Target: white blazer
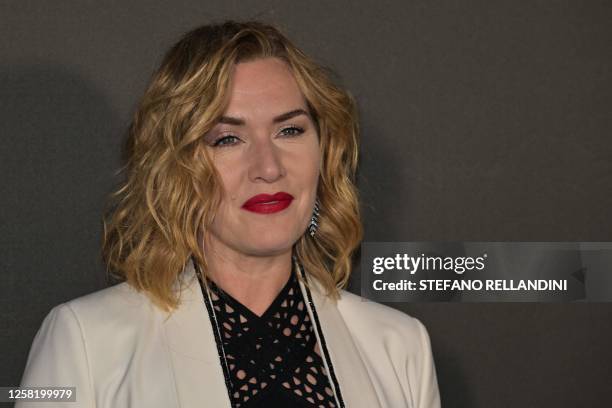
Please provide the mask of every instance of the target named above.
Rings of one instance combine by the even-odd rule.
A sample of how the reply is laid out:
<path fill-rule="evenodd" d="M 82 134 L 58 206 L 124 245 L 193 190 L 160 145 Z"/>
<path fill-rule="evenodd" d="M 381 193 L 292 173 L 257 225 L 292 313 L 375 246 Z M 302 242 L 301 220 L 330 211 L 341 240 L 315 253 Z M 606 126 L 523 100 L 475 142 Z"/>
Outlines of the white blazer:
<path fill-rule="evenodd" d="M 171 315 L 154 306 L 147 296 L 122 283 L 57 306 L 48 314 L 36 336 L 30 351 L 21 386 L 75 386 L 77 402 L 45 403 L 44 407 L 85 407 L 108 408 L 133 407 L 156 408 L 190 407 L 199 408 L 230 408 L 230 403 L 208 313 L 194 271 L 193 264 L 189 263 L 181 276 L 183 280 L 180 305 Z M 312 297 L 342 396 L 347 408 L 439 408 L 440 400 L 428 334 L 418 320 L 389 307 L 368 301 L 343 290 L 337 303 L 324 296 L 321 287 L 310 278 Z M 40 407 L 39 403 L 18 402 L 15 408 Z"/>

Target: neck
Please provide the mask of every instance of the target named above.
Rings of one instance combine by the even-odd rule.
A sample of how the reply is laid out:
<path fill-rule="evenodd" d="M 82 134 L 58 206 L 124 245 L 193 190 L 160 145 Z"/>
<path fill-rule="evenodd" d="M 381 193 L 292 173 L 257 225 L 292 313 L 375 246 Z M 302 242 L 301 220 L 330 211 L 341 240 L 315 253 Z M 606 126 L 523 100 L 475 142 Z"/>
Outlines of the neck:
<path fill-rule="evenodd" d="M 215 284 L 258 316 L 262 315 L 269 307 L 289 279 L 292 268 L 291 250 L 277 255 L 264 257 L 226 252 L 217 250 L 206 251 L 208 267 L 207 275 Z"/>

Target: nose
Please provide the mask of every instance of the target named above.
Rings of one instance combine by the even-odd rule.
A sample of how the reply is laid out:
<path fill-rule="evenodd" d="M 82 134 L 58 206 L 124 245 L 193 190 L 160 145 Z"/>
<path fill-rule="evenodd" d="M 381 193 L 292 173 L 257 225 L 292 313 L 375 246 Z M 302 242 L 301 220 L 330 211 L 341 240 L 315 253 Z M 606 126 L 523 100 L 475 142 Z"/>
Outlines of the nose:
<path fill-rule="evenodd" d="M 264 140 L 259 140 L 253 143 L 250 153 L 249 179 L 254 182 L 258 182 L 262 181 L 270 183 L 282 178 L 286 172 L 281 159 L 282 153 L 278 147 L 274 145 L 273 141 L 268 138 Z"/>

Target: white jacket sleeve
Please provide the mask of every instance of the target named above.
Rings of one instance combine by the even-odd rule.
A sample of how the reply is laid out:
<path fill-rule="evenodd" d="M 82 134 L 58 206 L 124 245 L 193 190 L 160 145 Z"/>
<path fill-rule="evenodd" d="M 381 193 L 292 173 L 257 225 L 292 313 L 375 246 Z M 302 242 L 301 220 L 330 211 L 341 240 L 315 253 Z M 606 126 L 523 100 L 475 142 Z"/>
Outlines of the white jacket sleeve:
<path fill-rule="evenodd" d="M 91 375 L 89 364 L 86 344 L 80 324 L 72 308 L 67 304 L 61 304 L 50 311 L 34 339 L 29 355 L 21 383 L 21 387 L 76 387 L 76 402 L 45 402 L 43 406 L 54 408 L 74 408 L 95 407 Z M 40 408 L 41 404 L 37 402 L 21 402 L 16 403 L 15 408 Z"/>
<path fill-rule="evenodd" d="M 441 404 L 435 368 L 430 341 L 426 328 L 419 320 L 415 319 L 417 323 L 420 347 L 415 351 L 419 354 L 415 357 L 415 363 L 408 365 L 408 377 L 412 377 L 410 383 L 419 385 L 413 389 L 414 406 L 420 408 L 440 408 Z"/>

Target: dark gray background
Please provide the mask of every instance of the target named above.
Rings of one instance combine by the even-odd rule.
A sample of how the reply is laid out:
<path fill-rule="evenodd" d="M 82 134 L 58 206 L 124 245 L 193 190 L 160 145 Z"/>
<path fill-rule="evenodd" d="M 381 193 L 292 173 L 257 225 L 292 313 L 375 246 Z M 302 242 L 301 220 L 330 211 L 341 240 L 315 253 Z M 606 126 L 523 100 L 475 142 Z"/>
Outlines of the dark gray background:
<path fill-rule="evenodd" d="M 105 277 L 98 256 L 104 198 L 114 185 L 121 143 L 130 115 L 162 53 L 184 32 L 197 25 L 226 18 L 256 18 L 279 24 L 298 45 L 335 71 L 358 100 L 362 119 L 362 162 L 360 177 L 367 241 L 612 241 L 612 114 L 612 2 L 531 1 L 527 2 L 455 1 L 335 2 L 139 1 L 124 2 L 80 1 L 3 1 L 0 7 L 0 130 L 2 138 L 0 226 L 1 307 L 0 340 L 0 385 L 18 385 L 31 341 L 45 314 L 56 304 L 105 286 Z M 423 320 L 432 339 L 444 407 L 585 407 L 609 405 L 612 400 L 612 304 L 392 304 Z M 352 287 L 359 288 L 357 275 Z"/>

